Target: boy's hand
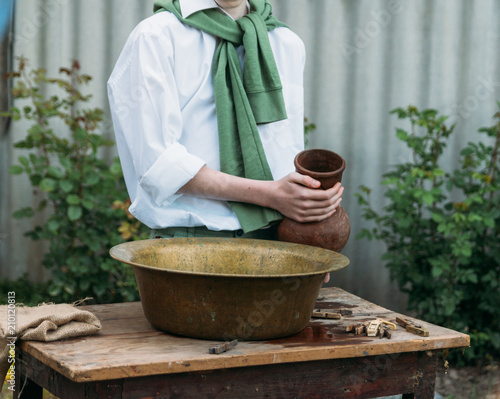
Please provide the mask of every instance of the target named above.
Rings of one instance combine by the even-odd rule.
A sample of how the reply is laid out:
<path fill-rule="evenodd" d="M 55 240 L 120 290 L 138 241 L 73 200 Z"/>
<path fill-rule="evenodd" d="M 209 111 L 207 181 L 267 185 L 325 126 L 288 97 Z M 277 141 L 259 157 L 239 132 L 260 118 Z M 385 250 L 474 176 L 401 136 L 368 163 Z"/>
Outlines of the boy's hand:
<path fill-rule="evenodd" d="M 342 194 L 344 190 L 340 183 L 327 190 L 320 189 L 320 182 L 308 176 L 294 172 L 275 182 L 275 188 L 270 207 L 278 210 L 285 216 L 301 223 L 312 222 L 317 222 L 327 218 L 335 212 L 341 201 Z"/>

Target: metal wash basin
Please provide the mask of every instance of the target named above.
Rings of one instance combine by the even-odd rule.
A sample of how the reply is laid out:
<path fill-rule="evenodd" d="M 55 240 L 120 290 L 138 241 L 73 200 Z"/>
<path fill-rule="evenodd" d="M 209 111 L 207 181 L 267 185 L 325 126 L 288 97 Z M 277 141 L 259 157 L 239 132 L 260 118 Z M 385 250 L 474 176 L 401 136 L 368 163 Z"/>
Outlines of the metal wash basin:
<path fill-rule="evenodd" d="M 163 331 L 193 338 L 224 340 L 260 340 L 277 338 L 292 335 L 302 330 L 310 319 L 325 273 L 341 269 L 350 263 L 344 255 L 325 249 L 304 245 L 273 241 L 229 238 L 173 238 L 128 242 L 113 247 L 110 252 L 113 258 L 133 266 L 145 315 L 152 325 Z"/>

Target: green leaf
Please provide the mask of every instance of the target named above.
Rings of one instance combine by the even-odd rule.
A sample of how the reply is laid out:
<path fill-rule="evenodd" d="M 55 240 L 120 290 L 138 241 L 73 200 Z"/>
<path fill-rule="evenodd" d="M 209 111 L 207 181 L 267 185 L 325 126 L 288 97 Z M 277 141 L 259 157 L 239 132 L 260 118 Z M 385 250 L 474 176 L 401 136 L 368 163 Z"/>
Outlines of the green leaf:
<path fill-rule="evenodd" d="M 32 208 L 30 207 L 25 207 L 14 212 L 13 214 L 13 218 L 18 219 L 24 218 L 27 217 L 32 217 L 34 214 L 34 212 Z"/>
<path fill-rule="evenodd" d="M 449 120 L 449 116 L 445 115 L 441 116 L 437 119 L 437 121 L 440 125 L 441 124 L 447 120 L 448 118 Z"/>
<path fill-rule="evenodd" d="M 38 147 L 39 143 L 38 143 L 41 139 L 42 138 L 43 128 L 39 125 L 34 125 L 29 129 L 28 130 L 28 134 L 29 132 L 28 138 L 31 138 L 35 143 L 36 141 Z"/>
<path fill-rule="evenodd" d="M 466 257 L 470 257 L 472 255 L 472 251 L 470 246 L 464 245 L 460 250 L 461 254 Z"/>
<path fill-rule="evenodd" d="M 68 217 L 71 221 L 75 221 L 81 218 L 83 212 L 81 207 L 73 205 L 69 207 L 67 213 Z"/>
<path fill-rule="evenodd" d="M 399 119 L 403 119 L 407 117 L 408 115 L 407 111 L 405 109 L 401 108 L 396 108 L 392 110 L 391 109 L 390 114 L 398 113 L 397 114 Z"/>
<path fill-rule="evenodd" d="M 73 169 L 73 165 L 70 159 L 67 158 L 63 156 L 60 156 L 59 159 L 59 161 L 64 168 L 67 169 Z"/>
<path fill-rule="evenodd" d="M 91 241 L 89 244 L 89 248 L 94 252 L 96 252 L 100 250 L 101 248 L 101 242 L 99 241 Z"/>
<path fill-rule="evenodd" d="M 408 133 L 406 131 L 399 128 L 396 129 L 396 134 L 397 138 L 403 141 L 407 141 L 408 137 Z"/>
<path fill-rule="evenodd" d="M 23 172 L 23 168 L 21 166 L 17 165 L 11 165 L 9 169 L 9 173 L 14 175 L 19 174 L 21 174 Z"/>
<path fill-rule="evenodd" d="M 442 275 L 443 271 L 444 271 L 442 267 L 436 266 L 432 266 L 431 273 L 433 278 L 436 278 Z"/>
<path fill-rule="evenodd" d="M 431 216 L 431 217 L 435 222 L 439 223 L 443 221 L 444 220 L 442 215 L 436 213 L 432 213 Z"/>
<path fill-rule="evenodd" d="M 480 222 L 484 219 L 479 215 L 474 213 L 470 213 L 467 218 L 469 222 L 473 223 L 474 222 Z"/>
<path fill-rule="evenodd" d="M 120 164 L 118 163 L 113 163 L 110 168 L 110 172 L 114 175 L 120 175 L 122 173 L 122 169 Z"/>
<path fill-rule="evenodd" d="M 380 183 L 383 185 L 390 185 L 395 184 L 400 180 L 396 177 L 392 176 L 390 177 L 385 179 Z"/>
<path fill-rule="evenodd" d="M 450 315 L 455 311 L 456 307 L 455 300 L 454 302 L 453 298 L 447 297 L 445 297 L 443 302 L 444 308 L 444 315 Z"/>
<path fill-rule="evenodd" d="M 437 231 L 441 233 L 445 233 L 445 235 L 448 235 L 450 230 L 448 225 L 444 223 L 440 223 L 437 227 Z"/>
<path fill-rule="evenodd" d="M 24 149 L 27 148 L 33 148 L 33 144 L 25 141 L 21 141 L 14 143 L 14 148 Z"/>
<path fill-rule="evenodd" d="M 87 140 L 88 139 L 88 135 L 87 131 L 81 128 L 77 128 L 74 133 L 74 136 L 75 140 L 83 142 Z"/>
<path fill-rule="evenodd" d="M 41 180 L 40 185 L 40 189 L 44 190 L 42 191 L 50 192 L 54 190 L 57 186 L 57 181 L 53 179 L 49 178 L 45 178 Z"/>
<path fill-rule="evenodd" d="M 468 279 L 471 283 L 476 284 L 478 283 L 478 278 L 476 274 L 475 273 L 471 273 L 467 275 Z"/>
<path fill-rule="evenodd" d="M 356 236 L 356 239 L 361 239 L 365 237 L 370 240 L 374 237 L 372 236 L 371 232 L 367 229 L 363 228 Z"/>
<path fill-rule="evenodd" d="M 362 192 L 367 194 L 368 195 L 370 194 L 372 190 L 368 187 L 363 185 L 360 185 L 359 187 Z"/>
<path fill-rule="evenodd" d="M 17 108 L 12 106 L 10 116 L 14 121 L 17 121 L 21 119 L 20 110 Z"/>
<path fill-rule="evenodd" d="M 93 172 L 90 173 L 85 176 L 85 184 L 92 186 L 98 183 L 100 179 L 100 176 L 97 174 Z"/>
<path fill-rule="evenodd" d="M 431 109 L 426 109 L 421 112 L 422 117 L 424 118 L 431 119 L 436 117 L 438 112 L 437 110 Z"/>
<path fill-rule="evenodd" d="M 71 205 L 79 205 L 80 203 L 80 199 L 77 195 L 73 194 L 71 194 L 66 197 L 66 199 L 67 203 Z"/>
<path fill-rule="evenodd" d="M 465 157 L 469 156 L 473 154 L 475 152 L 473 148 L 467 147 L 461 150 L 461 155 Z"/>
<path fill-rule="evenodd" d="M 90 200 L 86 199 L 81 199 L 81 205 L 89 211 L 94 209 L 94 202 Z"/>
<path fill-rule="evenodd" d="M 434 196 L 429 192 L 424 192 L 422 196 L 422 199 L 424 203 L 430 206 L 433 204 L 434 200 Z"/>
<path fill-rule="evenodd" d="M 41 181 L 42 180 L 41 175 L 37 174 L 33 174 L 31 175 L 30 176 L 30 180 L 32 185 L 35 186 L 39 186 L 39 185 Z"/>
<path fill-rule="evenodd" d="M 26 167 L 30 166 L 29 165 L 29 161 L 27 157 L 25 156 L 19 156 L 18 159 L 20 163 Z"/>
<path fill-rule="evenodd" d="M 59 179 L 63 177 L 64 175 L 63 171 L 60 168 L 52 166 L 49 166 L 47 169 L 47 174 L 51 177 L 57 179 Z"/>
<path fill-rule="evenodd" d="M 495 226 L 495 222 L 493 218 L 489 217 L 484 217 L 483 222 L 486 226 L 490 228 L 494 228 Z"/>
<path fill-rule="evenodd" d="M 411 226 L 413 222 L 413 219 L 410 217 L 404 217 L 399 220 L 399 227 L 403 228 L 407 228 Z"/>
<path fill-rule="evenodd" d="M 47 226 L 50 231 L 54 233 L 56 233 L 60 226 L 60 222 L 55 219 L 52 219 L 48 221 Z"/>
<path fill-rule="evenodd" d="M 46 208 L 48 201 L 47 199 L 43 199 L 38 205 L 37 210 L 37 212 L 44 210 Z"/>
<path fill-rule="evenodd" d="M 434 175 L 432 176 L 440 177 L 445 175 L 444 169 L 443 171 L 441 168 L 437 168 L 435 169 L 434 169 L 432 173 Z"/>
<path fill-rule="evenodd" d="M 71 181 L 67 180 L 62 180 L 60 181 L 59 182 L 59 186 L 63 192 L 68 193 L 73 189 L 73 184 Z"/>

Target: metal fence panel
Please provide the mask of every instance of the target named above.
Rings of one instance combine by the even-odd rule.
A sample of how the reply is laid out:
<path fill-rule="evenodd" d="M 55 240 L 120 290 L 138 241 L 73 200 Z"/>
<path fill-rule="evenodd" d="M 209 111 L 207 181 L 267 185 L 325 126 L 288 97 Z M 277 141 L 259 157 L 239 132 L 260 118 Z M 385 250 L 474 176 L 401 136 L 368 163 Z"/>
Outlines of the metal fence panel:
<path fill-rule="evenodd" d="M 402 310 L 405 298 L 389 280 L 388 273 L 379 259 L 384 249 L 382 244 L 355 240 L 355 236 L 366 223 L 362 219 L 354 195 L 360 184 L 373 188 L 374 205 L 380 208 L 384 203 L 380 183 L 382 174 L 393 164 L 409 156 L 395 137 L 394 128 L 401 123 L 387 113 L 393 108 L 413 104 L 421 108 L 432 107 L 450 115 L 458 122 L 457 132 L 444 156 L 445 168 L 452 169 L 456 164 L 456 151 L 467 141 L 476 138 L 477 128 L 491 124 L 495 108 L 495 100 L 500 99 L 500 23 L 500 0 L 294 0 L 273 0 L 274 14 L 288 24 L 304 40 L 308 55 L 305 75 L 306 116 L 318 126 L 310 139 L 310 147 L 331 149 L 343 155 L 348 163 L 343 182 L 346 188 L 343 205 L 351 217 L 352 236 L 344 252 L 351 260 L 351 265 L 334 276 L 333 283 L 382 305 Z M 46 68 L 53 75 L 61 65 L 69 65 L 72 59 L 78 59 L 84 71 L 95 78 L 88 90 L 94 95 L 93 104 L 107 110 L 106 81 L 128 35 L 138 22 L 150 15 L 153 1 L 133 0 L 17 0 L 15 40 L 15 54 L 29 57 L 34 66 Z M 4 216 L 0 229 L 0 277 L 14 278 L 27 271 L 34 280 L 46 277 L 40 266 L 42 244 L 31 242 L 22 235 L 31 225 L 31 221 L 16 221 Z M 9 215 L 17 208 L 33 203 L 29 181 L 18 177 L 9 177 L 4 167 L 0 172 L 0 184 L 3 200 L 0 214 Z M 0 154 L 16 159 L 19 153 L 10 146 L 26 131 L 26 124 L 18 123 L 12 127 L 7 140 L 0 141 Z M 109 116 L 103 128 L 103 134 L 113 137 Z"/>

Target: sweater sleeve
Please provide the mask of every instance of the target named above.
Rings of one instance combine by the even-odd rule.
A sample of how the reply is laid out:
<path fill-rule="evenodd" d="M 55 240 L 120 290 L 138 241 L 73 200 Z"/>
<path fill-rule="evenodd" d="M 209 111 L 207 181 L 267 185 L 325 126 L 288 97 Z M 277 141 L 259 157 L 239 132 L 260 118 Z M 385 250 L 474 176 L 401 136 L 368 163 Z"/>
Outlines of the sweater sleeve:
<path fill-rule="evenodd" d="M 175 76 L 173 68 L 173 48 L 167 37 L 141 31 L 140 24 L 129 38 L 118 60 L 114 70 L 108 82 L 108 94 L 117 144 L 125 179 L 133 202 L 139 184 L 157 206 L 162 206 L 173 202 L 181 195 L 176 192 L 199 172 L 205 161 L 190 153 L 178 142 L 182 134 L 183 124 Z"/>

